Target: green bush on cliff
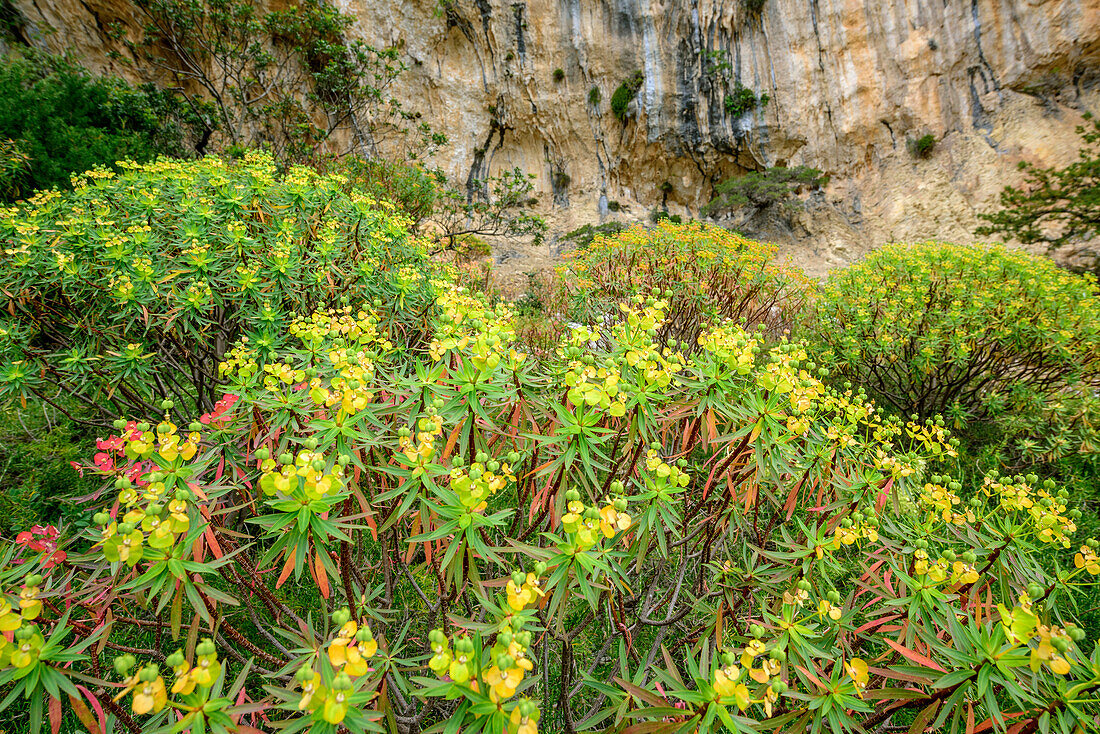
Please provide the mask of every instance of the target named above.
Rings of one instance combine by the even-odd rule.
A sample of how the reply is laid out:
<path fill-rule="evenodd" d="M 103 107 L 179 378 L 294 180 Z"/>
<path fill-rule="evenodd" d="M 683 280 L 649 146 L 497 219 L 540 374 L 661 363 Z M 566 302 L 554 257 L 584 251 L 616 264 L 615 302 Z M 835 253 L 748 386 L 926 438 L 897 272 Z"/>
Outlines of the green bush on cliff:
<path fill-rule="evenodd" d="M 793 168 L 774 167 L 759 171 L 753 171 L 741 176 L 730 178 L 716 186 L 716 195 L 700 212 L 705 216 L 715 216 L 742 208 L 763 209 L 776 205 L 795 206 L 794 196 L 801 191 L 819 188 L 825 185 L 828 179 L 819 170 L 803 166 Z"/>
<path fill-rule="evenodd" d="M 622 82 L 613 94 L 611 101 L 611 109 L 614 115 L 621 121 L 625 121 L 628 106 L 635 97 L 644 82 L 644 75 L 642 71 L 638 70 L 633 73 L 630 77 Z"/>
<path fill-rule="evenodd" d="M 768 94 L 764 93 L 758 96 L 753 90 L 737 82 L 731 93 L 724 98 L 724 108 L 726 113 L 734 117 L 740 117 L 754 110 L 758 107 L 764 107 L 770 99 Z"/>

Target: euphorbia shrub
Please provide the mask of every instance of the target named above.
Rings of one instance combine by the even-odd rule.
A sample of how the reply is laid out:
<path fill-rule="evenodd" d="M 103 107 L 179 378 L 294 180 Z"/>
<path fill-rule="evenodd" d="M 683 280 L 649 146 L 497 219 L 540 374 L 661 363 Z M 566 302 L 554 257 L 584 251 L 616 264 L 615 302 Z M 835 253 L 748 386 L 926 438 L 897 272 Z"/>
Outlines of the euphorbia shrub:
<path fill-rule="evenodd" d="M 747 328 L 765 324 L 775 336 L 788 325 L 807 299 L 809 281 L 801 271 L 777 258 L 777 246 L 752 241 L 726 229 L 699 222 L 676 224 L 665 220 L 648 229 L 640 225 L 611 236 L 597 236 L 590 245 L 567 254 L 570 263 L 563 270 L 562 284 L 573 305 L 573 317 L 581 321 L 618 319 L 618 303 L 637 294 L 660 293 L 669 300 L 669 309 L 658 336 L 663 344 L 669 339 L 684 343 L 684 349 L 694 349 L 699 335 L 708 327 L 729 319 L 742 321 Z"/>
<path fill-rule="evenodd" d="M 889 245 L 874 251 L 861 261 L 830 275 L 816 309 L 813 336 L 843 375 L 905 414 L 914 413 L 922 418 L 943 413 L 961 422 L 971 418 L 988 419 L 1016 411 L 1033 415 L 1053 400 L 1096 400 L 1093 391 L 1100 373 L 1100 291 L 1094 278 L 1061 271 L 1049 260 L 999 246 L 985 247 L 927 243 L 918 245 Z"/>
<path fill-rule="evenodd" d="M 160 422 L 120 420 L 84 470 L 100 508 L 86 532 L 64 527 L 48 545 L 10 549 L 0 571 L 0 707 L 28 711 L 31 730 L 72 710 L 88 730 L 140 732 L 469 731 L 865 732 L 912 723 L 910 730 L 1084 732 L 1095 723 L 1100 658 L 1065 614 L 1075 589 L 1100 574 L 1096 540 L 1074 540 L 1077 509 L 1066 507 L 1066 492 L 1032 477 L 990 477 L 968 498 L 950 475 L 955 443 L 941 423 L 887 420 L 858 393 L 827 388 L 803 345 L 782 340 L 771 347 L 730 321 L 706 329 L 691 355 L 656 343 L 669 303 L 641 295 L 622 306 L 622 320 L 607 329 L 575 328 L 552 357 L 531 361 L 515 349 L 512 313 L 458 290 L 444 290 L 437 329 L 426 355 L 402 355 L 385 314 L 369 309 L 326 309 L 288 326 L 286 346 L 270 354 L 249 341 L 233 348 L 220 367 L 229 391 L 214 410 L 189 423 L 166 401 Z M 1048 548 L 1077 547 L 1073 569 L 1056 568 Z"/>
<path fill-rule="evenodd" d="M 320 176 L 302 167 L 280 173 L 269 156 L 251 153 L 241 163 L 211 157 L 195 161 L 163 160 L 146 165 L 123 164 L 123 174 L 96 169 L 76 178 L 72 193 L 43 192 L 16 207 L 0 210 L 0 284 L 7 306 L 0 311 L 0 396 L 52 400 L 60 406 L 76 404 L 109 418 L 124 414 L 152 415 L 163 398 L 207 412 L 219 396 L 217 366 L 227 347 L 244 336 L 261 352 L 270 353 L 281 345 L 293 316 L 346 299 L 389 304 L 387 315 L 402 326 L 394 332 L 407 342 L 416 340 L 432 300 L 424 255 L 406 239 L 405 220 L 355 190 L 347 193 L 339 176 Z"/>

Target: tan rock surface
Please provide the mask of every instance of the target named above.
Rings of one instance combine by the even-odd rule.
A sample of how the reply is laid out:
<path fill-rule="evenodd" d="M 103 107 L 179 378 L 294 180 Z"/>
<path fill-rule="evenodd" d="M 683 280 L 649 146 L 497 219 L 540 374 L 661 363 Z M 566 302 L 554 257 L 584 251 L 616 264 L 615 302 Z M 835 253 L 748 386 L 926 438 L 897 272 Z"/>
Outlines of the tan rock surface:
<path fill-rule="evenodd" d="M 1063 163 L 1075 157 L 1081 112 L 1100 108 L 1100 0 L 767 0 L 759 16 L 745 15 L 742 0 L 413 0 L 337 0 L 337 5 L 359 19 L 352 31 L 375 45 L 402 44 L 410 63 L 398 94 L 452 141 L 437 160 L 458 181 L 517 165 L 535 174 L 544 207 L 569 224 L 600 220 L 600 197 L 628 204 L 637 218 L 663 201 L 662 182 L 673 184 L 666 203 L 672 213 L 693 214 L 711 197 L 713 183 L 741 171 L 771 165 L 811 165 L 833 176 L 827 193 L 797 215 L 790 230 L 773 232 L 812 273 L 851 259 L 878 242 L 932 238 L 971 241 L 976 211 L 988 207 L 1003 184 L 1017 181 L 1016 162 Z M 115 20 L 136 27 L 134 9 L 124 0 L 15 0 L 36 43 L 70 50 L 91 64 L 126 72 L 106 57 L 105 29 Z M 725 112 L 723 102 L 734 79 L 771 99 L 767 105 L 737 119 Z M 639 68 L 646 78 L 623 124 L 610 113 L 609 102 L 617 86 Z M 939 139 L 930 160 L 913 160 L 905 141 L 927 133 Z M 729 60 L 728 84 L 705 72 L 712 51 Z M 569 184 L 554 191 L 555 171 L 567 174 Z M 588 104 L 592 87 L 600 88 L 600 105 Z"/>

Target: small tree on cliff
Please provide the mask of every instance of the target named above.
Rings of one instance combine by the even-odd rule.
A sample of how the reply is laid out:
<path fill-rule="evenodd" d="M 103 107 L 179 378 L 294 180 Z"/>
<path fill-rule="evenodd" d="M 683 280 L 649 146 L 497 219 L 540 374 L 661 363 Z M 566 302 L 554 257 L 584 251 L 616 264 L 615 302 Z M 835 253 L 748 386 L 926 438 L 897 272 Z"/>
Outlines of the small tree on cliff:
<path fill-rule="evenodd" d="M 819 170 L 804 166 L 790 167 L 774 167 L 759 171 L 752 171 L 744 175 L 731 178 L 718 184 L 715 188 L 716 197 L 702 209 L 703 216 L 716 216 L 747 210 L 749 216 L 777 205 L 788 207 L 798 206 L 795 197 L 801 191 L 820 188 L 826 184 L 828 178 Z"/>
<path fill-rule="evenodd" d="M 440 190 L 431 219 L 438 227 L 440 240 L 446 249 L 453 249 L 462 236 L 532 235 L 540 243 L 547 227 L 544 220 L 526 209 L 532 198 L 534 176 L 517 167 L 485 179 L 476 191 L 463 192 L 451 186 L 445 186 Z"/>
<path fill-rule="evenodd" d="M 1090 258 L 1094 268 L 1097 264 L 1096 240 L 1100 235 L 1100 121 L 1085 113 L 1086 124 L 1076 128 L 1083 142 L 1078 159 L 1064 168 L 1040 168 L 1030 163 L 1021 162 L 1018 167 L 1027 174 L 1022 188 L 1005 187 L 1000 195 L 1001 210 L 977 215 L 987 223 L 976 230 L 979 235 L 1004 234 L 1025 244 L 1046 243 L 1049 250 L 1059 250 L 1069 255 Z"/>
<path fill-rule="evenodd" d="M 223 148 L 267 147 L 282 161 L 309 161 L 336 140 L 351 142 L 347 151 L 376 158 L 385 147 L 389 156 L 418 157 L 445 141 L 391 95 L 391 86 L 406 68 L 396 48 L 377 49 L 345 35 L 355 18 L 320 0 L 306 0 L 279 10 L 262 11 L 253 0 L 137 0 L 145 20 L 142 42 L 128 45 L 147 75 L 162 81 L 167 78 L 206 121 L 208 130 L 197 146 L 201 154 L 210 135 L 220 135 Z"/>

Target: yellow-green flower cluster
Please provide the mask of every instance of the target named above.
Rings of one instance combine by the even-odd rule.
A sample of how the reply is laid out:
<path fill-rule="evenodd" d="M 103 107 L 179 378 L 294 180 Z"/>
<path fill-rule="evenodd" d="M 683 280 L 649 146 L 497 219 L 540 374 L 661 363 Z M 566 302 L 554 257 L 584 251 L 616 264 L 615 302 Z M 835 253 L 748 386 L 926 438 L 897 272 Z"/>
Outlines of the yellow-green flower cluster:
<path fill-rule="evenodd" d="M 626 512 L 628 501 L 624 498 L 606 501 L 602 509 L 596 506 L 587 506 L 581 501 L 579 492 L 573 488 L 566 491 L 567 511 L 561 518 L 561 525 L 569 540 L 567 552 L 574 556 L 594 547 L 602 536 L 609 539 L 631 527 L 632 519 Z"/>
<path fill-rule="evenodd" d="M 999 503 L 1000 508 L 1008 512 L 1025 512 L 1032 519 L 1037 536 L 1041 542 L 1058 544 L 1067 549 L 1071 544 L 1068 536 L 1076 532 L 1077 527 L 1068 510 L 1065 493 L 1053 494 L 1054 482 L 1047 479 L 1042 486 L 1036 486 L 1038 478 L 1034 475 L 1003 478 L 987 475 L 983 481 L 982 492 Z"/>
<path fill-rule="evenodd" d="M 488 455 L 479 451 L 475 456 L 475 461 L 466 467 L 459 456 L 452 461 L 452 468 L 450 474 L 450 485 L 457 495 L 461 504 L 470 512 L 481 512 L 486 509 L 488 500 L 495 494 L 516 480 L 512 470 L 513 465 L 519 461 L 519 454 L 514 452 L 508 455 L 503 463 L 494 459 L 490 459 Z"/>
<path fill-rule="evenodd" d="M 262 473 L 259 484 L 262 491 L 269 496 L 279 494 L 286 497 L 303 496 L 312 501 L 340 492 L 344 485 L 346 460 L 332 462 L 331 467 L 323 452 L 317 451 L 317 439 L 311 438 L 306 440 L 306 447 L 298 451 L 296 455 L 289 452 L 280 455 L 277 460 L 269 456 L 266 452 L 261 464 Z"/>
<path fill-rule="evenodd" d="M 509 365 L 514 369 L 525 360 L 526 355 L 515 349 L 514 315 L 510 307 L 503 303 L 491 307 L 481 298 L 464 288 L 440 283 L 442 289 L 438 301 L 441 312 L 438 319 L 438 329 L 429 347 L 429 352 L 433 360 L 440 361 L 451 350 L 468 351 L 472 362 L 478 369 L 492 371 L 506 358 Z"/>

